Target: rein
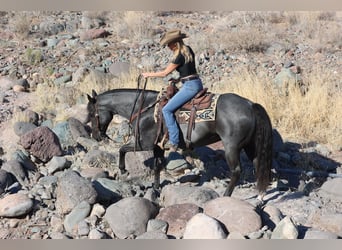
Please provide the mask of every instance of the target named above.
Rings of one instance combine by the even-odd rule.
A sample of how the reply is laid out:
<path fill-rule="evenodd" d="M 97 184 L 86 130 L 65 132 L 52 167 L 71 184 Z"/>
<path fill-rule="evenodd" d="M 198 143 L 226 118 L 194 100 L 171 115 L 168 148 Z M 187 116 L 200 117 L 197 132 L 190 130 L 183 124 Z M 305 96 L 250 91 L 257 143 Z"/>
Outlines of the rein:
<path fill-rule="evenodd" d="M 95 110 L 96 126 L 97 128 L 100 132 L 100 117 L 98 109 L 98 102 L 96 102 L 95 105 Z M 113 139 L 106 135 L 106 138 L 112 141 L 113 141 Z"/>
<path fill-rule="evenodd" d="M 145 100 L 145 96 L 144 96 L 146 88 L 147 83 L 147 79 L 146 78 L 142 89 L 141 91 L 140 87 L 140 83 L 143 76 L 140 74 L 137 81 L 137 93 L 132 110 L 129 121 L 130 125 L 135 120 L 133 119 L 137 119 L 134 131 L 135 141 L 134 151 L 135 153 L 136 149 L 138 141 L 139 141 L 139 145 L 141 148 L 139 137 L 139 127 L 140 115 L 141 113 L 146 111 L 150 108 L 154 106 L 156 102 L 144 108 L 142 108 L 143 104 Z M 140 95 L 141 97 L 139 105 L 138 112 L 134 113 L 133 114 L 134 111 L 139 98 Z"/>

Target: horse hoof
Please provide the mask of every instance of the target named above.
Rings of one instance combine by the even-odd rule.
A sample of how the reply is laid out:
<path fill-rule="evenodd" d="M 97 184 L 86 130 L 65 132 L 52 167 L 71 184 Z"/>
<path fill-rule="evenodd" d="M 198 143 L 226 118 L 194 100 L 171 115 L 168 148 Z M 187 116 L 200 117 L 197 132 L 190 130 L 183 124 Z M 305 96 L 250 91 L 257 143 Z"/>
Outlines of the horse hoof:
<path fill-rule="evenodd" d="M 257 199 L 253 199 L 253 200 L 249 202 L 256 208 L 261 208 L 265 205 L 265 201 L 263 200 Z"/>

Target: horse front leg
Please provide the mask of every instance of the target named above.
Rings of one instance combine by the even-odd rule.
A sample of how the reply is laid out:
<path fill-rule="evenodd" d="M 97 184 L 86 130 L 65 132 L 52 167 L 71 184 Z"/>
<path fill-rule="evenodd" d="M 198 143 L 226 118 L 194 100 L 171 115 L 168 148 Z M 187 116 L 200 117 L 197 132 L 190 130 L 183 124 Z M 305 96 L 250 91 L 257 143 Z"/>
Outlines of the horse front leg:
<path fill-rule="evenodd" d="M 125 168 L 125 159 L 126 151 L 122 150 L 122 148 L 120 148 L 119 153 L 119 165 L 120 173 L 122 174 L 124 174 L 128 171 Z"/>
<path fill-rule="evenodd" d="M 160 185 L 160 173 L 161 169 L 165 166 L 165 160 L 164 156 L 165 150 L 162 149 L 159 145 L 155 144 L 153 149 L 154 159 L 154 182 L 153 186 L 155 189 L 159 189 Z"/>
<path fill-rule="evenodd" d="M 129 143 L 124 145 L 119 149 L 119 166 L 120 172 L 121 174 L 125 174 L 127 171 L 125 167 L 125 156 L 127 152 L 133 152 L 134 150 L 134 145 L 133 143 Z"/>

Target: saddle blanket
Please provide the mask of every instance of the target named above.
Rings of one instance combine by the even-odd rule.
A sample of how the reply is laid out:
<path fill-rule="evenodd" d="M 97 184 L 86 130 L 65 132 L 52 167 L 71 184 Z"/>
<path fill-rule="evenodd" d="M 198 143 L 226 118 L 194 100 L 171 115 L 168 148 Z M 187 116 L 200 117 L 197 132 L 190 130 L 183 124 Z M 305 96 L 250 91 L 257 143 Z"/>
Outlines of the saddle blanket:
<path fill-rule="evenodd" d="M 219 95 L 220 94 L 218 94 L 213 95 L 213 96 L 209 107 L 204 109 L 198 109 L 196 112 L 195 122 L 214 121 L 216 118 L 216 106 Z M 188 123 L 190 118 L 191 112 L 191 110 L 181 108 L 176 112 L 176 116 L 179 123 Z"/>

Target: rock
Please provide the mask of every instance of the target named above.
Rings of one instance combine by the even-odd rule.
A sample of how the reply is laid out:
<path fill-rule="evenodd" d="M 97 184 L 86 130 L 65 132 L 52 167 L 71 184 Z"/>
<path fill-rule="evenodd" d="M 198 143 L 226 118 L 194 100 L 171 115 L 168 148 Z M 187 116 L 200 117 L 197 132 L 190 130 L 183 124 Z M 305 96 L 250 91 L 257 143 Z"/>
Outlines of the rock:
<path fill-rule="evenodd" d="M 59 178 L 56 193 L 57 196 L 56 201 L 56 209 L 59 214 L 64 214 L 68 213 L 82 201 L 86 201 L 90 204 L 95 204 L 97 197 L 97 192 L 93 187 L 90 181 L 82 177 L 76 172 L 71 170 L 68 170 Z"/>
<path fill-rule="evenodd" d="M 13 181 L 12 178 L 8 172 L 1 168 L 0 171 L 0 195 L 5 192 L 6 188 L 12 185 Z"/>
<path fill-rule="evenodd" d="M 313 229 L 311 228 L 305 232 L 304 239 L 327 239 L 331 240 L 335 239 L 339 239 L 339 236 L 337 234 L 330 232 L 324 231 L 317 229 Z"/>
<path fill-rule="evenodd" d="M 69 167 L 71 164 L 72 163 L 65 158 L 66 157 L 58 156 L 54 156 L 46 165 L 48 172 L 51 175 L 58 171 L 64 170 L 64 169 Z"/>
<path fill-rule="evenodd" d="M 62 121 L 64 122 L 60 122 L 55 125 L 52 130 L 56 135 L 58 138 L 60 142 L 63 147 L 73 146 L 75 143 L 75 141 L 72 136 L 69 125 L 70 124 L 66 121 Z"/>
<path fill-rule="evenodd" d="M 31 211 L 33 207 L 33 201 L 27 195 L 23 194 L 11 194 L 0 200 L 0 216 L 5 217 L 19 217 L 25 215 Z"/>
<path fill-rule="evenodd" d="M 10 78 L 5 76 L 1 76 L 0 79 L 0 85 L 1 91 L 4 91 L 12 89 L 15 84 L 16 86 L 16 81 L 15 81 Z"/>
<path fill-rule="evenodd" d="M 276 76 L 274 80 L 274 81 L 276 85 L 281 91 L 283 90 L 287 90 L 287 88 L 291 85 L 293 85 L 298 82 L 300 78 L 299 78 L 298 74 L 293 73 L 290 68 L 283 68 Z"/>
<path fill-rule="evenodd" d="M 106 171 L 106 169 L 99 168 L 87 167 L 83 169 L 82 169 L 80 173 L 82 177 L 83 177 L 89 180 L 94 181 L 98 179 L 99 178 L 108 178 L 109 176 L 108 171 Z"/>
<path fill-rule="evenodd" d="M 155 239 L 155 240 L 159 239 L 163 240 L 161 239 L 168 239 L 168 237 L 165 233 L 158 231 L 152 231 L 150 232 L 146 232 L 136 237 L 136 239 L 151 239 L 151 240 Z"/>
<path fill-rule="evenodd" d="M 11 160 L 6 162 L 5 162 L 2 167 L 2 169 L 12 174 L 21 185 L 25 185 L 26 182 L 27 184 L 27 175 L 25 171 L 25 170 L 21 164 L 21 163 L 16 160 Z"/>
<path fill-rule="evenodd" d="M 29 157 L 27 152 L 24 152 L 20 150 L 18 150 L 14 152 L 12 156 L 12 159 L 17 161 L 26 169 L 24 170 L 32 171 L 36 171 L 37 169 L 36 165 L 35 165 Z"/>
<path fill-rule="evenodd" d="M 39 24 L 39 28 L 40 32 L 48 36 L 53 35 L 55 35 L 64 30 L 65 25 L 61 23 L 56 22 L 51 20 L 52 21 L 46 21 L 42 22 Z"/>
<path fill-rule="evenodd" d="M 14 152 L 12 156 L 12 159 L 17 161 L 26 169 L 24 170 L 32 171 L 36 171 L 37 169 L 36 165 L 35 165 L 29 157 L 28 153 L 20 150 L 18 150 Z"/>
<path fill-rule="evenodd" d="M 101 29 L 97 29 L 93 28 L 95 29 L 91 29 L 81 32 L 80 35 L 80 40 L 83 41 L 93 40 L 94 39 L 107 37 L 110 33 L 104 29 L 100 28 Z"/>
<path fill-rule="evenodd" d="M 26 78 L 22 78 L 17 81 L 17 85 L 21 86 L 25 89 L 23 90 L 26 91 L 29 89 L 30 85 Z"/>
<path fill-rule="evenodd" d="M 310 221 L 313 225 L 315 228 L 319 228 L 326 231 L 333 233 L 339 236 L 340 237 L 342 237 L 342 214 L 338 213 L 334 213 L 326 214 L 319 212 L 321 211 L 317 211 L 310 215 Z"/>
<path fill-rule="evenodd" d="M 87 236 L 89 234 L 90 230 L 88 223 L 84 220 L 82 220 L 77 224 L 78 234 L 78 235 L 82 237 L 83 236 Z"/>
<path fill-rule="evenodd" d="M 104 217 L 108 222 L 115 235 L 116 236 L 121 239 L 124 239 L 132 235 L 138 236 L 146 232 L 147 226 L 148 221 L 156 216 L 158 211 L 156 207 L 148 200 L 143 198 L 135 197 L 128 197 L 130 198 L 125 198 L 113 204 L 107 208 L 106 213 Z"/>
<path fill-rule="evenodd" d="M 85 148 L 88 152 L 94 150 L 98 147 L 98 142 L 92 139 L 83 137 L 78 137 L 76 141 L 78 144 Z"/>
<path fill-rule="evenodd" d="M 20 144 L 33 155 L 43 162 L 47 162 L 54 156 L 59 156 L 64 155 L 58 138 L 54 132 L 47 127 L 41 126 L 43 127 L 38 127 L 26 133 L 20 137 Z"/>
<path fill-rule="evenodd" d="M 97 203 L 93 205 L 92 210 L 90 216 L 97 216 L 98 218 L 102 218 L 106 211 L 104 207 L 100 204 Z"/>
<path fill-rule="evenodd" d="M 30 122 L 17 122 L 13 125 L 13 129 L 16 135 L 20 137 L 21 136 L 28 132 L 33 130 L 34 129 L 38 127 L 34 124 Z"/>
<path fill-rule="evenodd" d="M 28 109 L 23 112 L 23 114 L 24 116 L 27 121 L 28 122 L 33 124 L 37 126 L 38 126 L 39 118 L 39 114 L 34 111 L 33 111 L 29 109 Z"/>
<path fill-rule="evenodd" d="M 72 235 L 77 235 L 79 229 L 78 226 L 81 221 L 89 215 L 91 208 L 90 204 L 86 201 L 81 201 L 78 205 L 74 207 L 70 213 L 65 216 L 64 225 L 66 232 Z"/>
<path fill-rule="evenodd" d="M 160 231 L 165 234 L 167 233 L 168 227 L 168 223 L 166 221 L 158 219 L 152 219 L 148 221 L 147 228 L 147 232 L 156 231 Z"/>
<path fill-rule="evenodd" d="M 113 203 L 118 201 L 119 200 L 123 197 L 130 197 L 134 195 L 130 185 L 126 183 L 106 178 L 98 178 L 97 180 L 93 181 L 93 185 L 98 194 L 98 200 L 104 202 L 108 202 Z"/>
<path fill-rule="evenodd" d="M 200 207 L 207 202 L 211 200 L 219 197 L 219 194 L 213 190 L 208 188 L 195 186 L 196 187 L 185 185 L 177 186 L 169 185 L 163 188 L 160 196 L 161 202 L 164 207 L 168 207 L 172 205 L 186 203 L 192 203 Z"/>
<path fill-rule="evenodd" d="M 221 197 L 209 201 L 205 203 L 203 207 L 204 213 L 216 219 L 225 225 L 228 232 L 238 232 L 244 235 L 248 235 L 249 233 L 257 231 L 261 228 L 262 224 L 260 216 L 257 213 L 252 205 L 245 201 L 240 200 L 236 198 L 230 197 Z"/>
<path fill-rule="evenodd" d="M 174 175 L 185 173 L 183 172 L 191 167 L 190 166 L 187 161 L 183 158 L 183 156 L 176 152 L 171 152 L 168 156 L 167 160 L 168 162 L 166 166 L 167 171 Z"/>
<path fill-rule="evenodd" d="M 153 168 L 153 152 L 151 151 L 138 151 L 136 152 L 129 152 L 126 154 L 125 161 L 126 170 L 127 170 L 131 178 L 137 177 L 141 178 L 146 177 L 144 178 L 151 176 Z"/>
<path fill-rule="evenodd" d="M 183 235 L 183 239 L 225 239 L 227 236 L 227 234 L 222 226 L 218 221 L 211 217 L 202 213 L 198 213 L 191 218 L 186 225 L 185 230 Z"/>
<path fill-rule="evenodd" d="M 281 220 L 275 228 L 272 234 L 271 239 L 297 239 L 298 237 L 298 230 L 296 226 L 293 222 L 291 218 L 288 216 L 285 217 L 285 218 Z"/>
<path fill-rule="evenodd" d="M 53 232 L 57 232 L 62 233 L 64 230 L 63 220 L 58 216 L 57 215 L 53 215 L 52 217 L 51 215 L 51 219 L 50 222 L 51 228 Z"/>
<path fill-rule="evenodd" d="M 95 239 L 93 240 L 100 239 L 105 239 L 106 237 L 106 235 L 102 232 L 95 228 L 95 229 L 90 230 L 89 235 L 88 233 L 88 238 L 91 239 Z"/>
<path fill-rule="evenodd" d="M 332 178 L 334 179 L 330 179 L 324 182 L 319 191 L 319 195 L 323 197 L 331 198 L 335 200 L 342 202 L 342 178 Z"/>
<path fill-rule="evenodd" d="M 267 225 L 272 231 L 276 226 L 283 218 L 284 217 L 281 212 L 278 208 L 271 205 L 267 205 L 262 209 L 261 216 L 263 223 L 263 225 Z"/>
<path fill-rule="evenodd" d="M 90 136 L 87 130 L 85 125 L 82 122 L 75 118 L 72 117 L 68 119 L 69 128 L 72 136 L 75 142 L 76 140 L 77 142 L 78 137 L 81 137 L 90 138 Z"/>
<path fill-rule="evenodd" d="M 169 206 L 161 210 L 157 216 L 156 215 L 156 219 L 165 221 L 167 222 L 169 226 L 166 234 L 174 237 L 178 239 L 182 237 L 187 223 L 194 215 L 200 212 L 201 212 L 201 208 L 194 204 L 186 203 L 182 204 L 177 204 Z"/>
<path fill-rule="evenodd" d="M 50 232 L 52 233 L 48 236 L 52 239 L 57 239 L 55 240 L 60 239 L 70 239 L 69 237 L 64 234 L 60 232 Z"/>
<path fill-rule="evenodd" d="M 144 199 L 145 198 L 151 201 L 152 202 L 158 202 L 159 194 L 159 192 L 152 187 L 153 188 L 148 188 L 145 193 L 144 195 Z"/>
<path fill-rule="evenodd" d="M 246 237 L 240 233 L 238 232 L 230 232 L 227 238 L 228 239 L 246 239 Z"/>

